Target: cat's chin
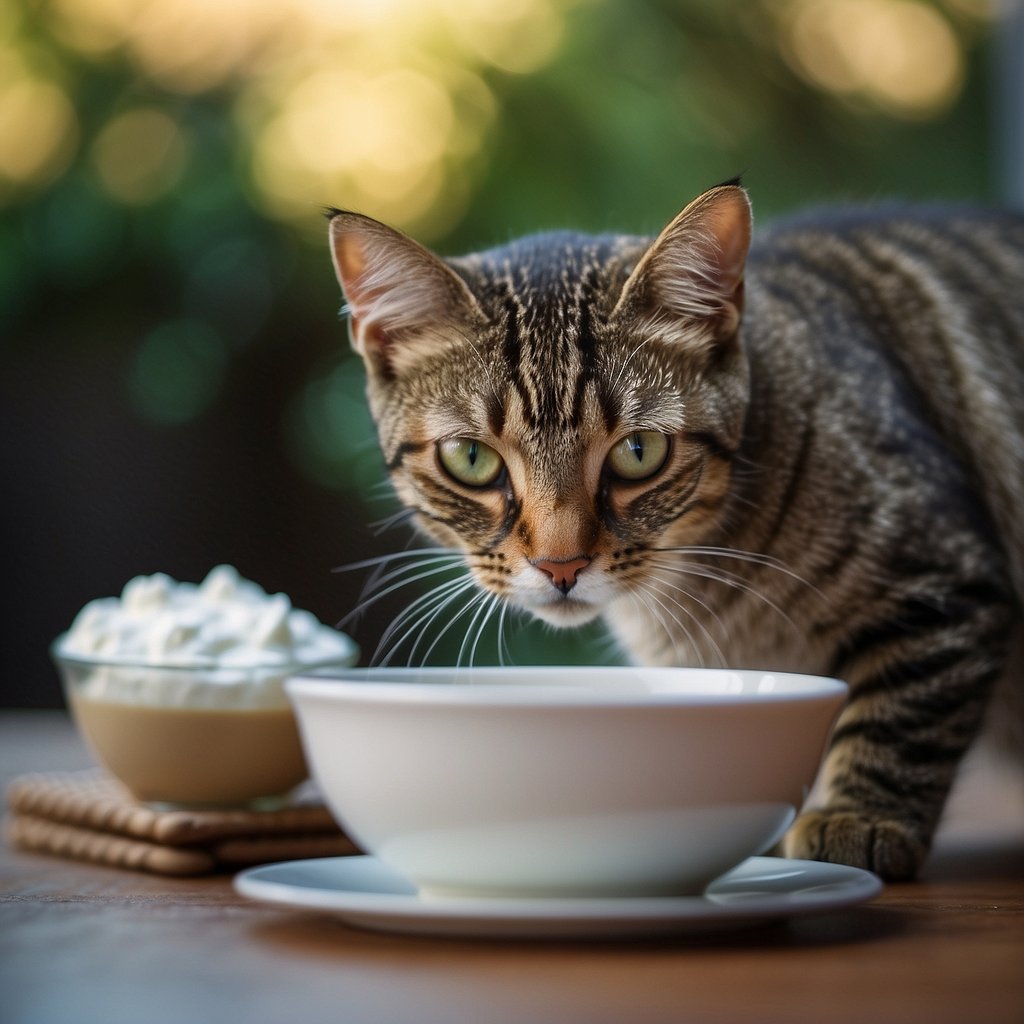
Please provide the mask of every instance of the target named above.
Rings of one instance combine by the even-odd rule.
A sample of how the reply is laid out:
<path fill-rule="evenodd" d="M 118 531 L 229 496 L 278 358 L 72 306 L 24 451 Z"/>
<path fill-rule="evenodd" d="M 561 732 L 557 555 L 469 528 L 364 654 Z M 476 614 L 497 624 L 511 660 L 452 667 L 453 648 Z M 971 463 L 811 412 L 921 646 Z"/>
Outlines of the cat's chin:
<path fill-rule="evenodd" d="M 526 606 L 526 610 L 539 619 L 553 626 L 560 628 L 569 628 L 581 626 L 597 618 L 601 613 L 601 608 L 593 604 L 567 600 L 556 603 L 531 605 Z"/>

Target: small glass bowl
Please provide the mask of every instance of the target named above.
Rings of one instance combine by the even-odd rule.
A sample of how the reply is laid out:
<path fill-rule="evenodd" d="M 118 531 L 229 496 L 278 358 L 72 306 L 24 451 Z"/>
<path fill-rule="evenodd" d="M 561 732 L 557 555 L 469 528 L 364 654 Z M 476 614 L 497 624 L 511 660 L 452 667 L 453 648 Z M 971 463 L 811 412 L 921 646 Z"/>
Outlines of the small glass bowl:
<path fill-rule="evenodd" d="M 126 786 L 137 800 L 162 807 L 266 807 L 281 803 L 309 774 L 295 718 L 284 689 L 285 678 L 315 669 L 348 667 L 358 658 L 354 643 L 351 656 L 314 663 L 250 665 L 245 667 L 160 665 L 63 652 L 63 635 L 50 647 L 74 721 L 97 760 Z"/>

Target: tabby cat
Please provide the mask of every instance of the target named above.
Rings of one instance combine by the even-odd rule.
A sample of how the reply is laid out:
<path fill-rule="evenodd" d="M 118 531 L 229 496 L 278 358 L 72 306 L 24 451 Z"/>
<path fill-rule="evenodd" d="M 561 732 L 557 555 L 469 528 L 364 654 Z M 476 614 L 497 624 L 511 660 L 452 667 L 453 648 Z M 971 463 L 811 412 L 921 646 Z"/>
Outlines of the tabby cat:
<path fill-rule="evenodd" d="M 785 855 L 863 865 L 892 880 L 913 876 L 926 854 L 960 758 L 975 737 L 1019 639 L 1018 604 L 1024 589 L 1024 218 L 960 211 L 877 209 L 811 215 L 768 230 L 751 246 L 751 204 L 738 182 L 699 195 L 655 238 L 546 233 L 463 258 L 442 260 L 404 235 L 360 214 L 329 210 L 333 261 L 348 305 L 352 343 L 367 365 L 369 400 L 393 483 L 425 533 L 464 558 L 479 589 L 559 627 L 601 617 L 635 661 L 651 665 L 722 664 L 837 675 L 852 687 L 823 764 L 821 805 L 801 814 L 781 846 Z"/>

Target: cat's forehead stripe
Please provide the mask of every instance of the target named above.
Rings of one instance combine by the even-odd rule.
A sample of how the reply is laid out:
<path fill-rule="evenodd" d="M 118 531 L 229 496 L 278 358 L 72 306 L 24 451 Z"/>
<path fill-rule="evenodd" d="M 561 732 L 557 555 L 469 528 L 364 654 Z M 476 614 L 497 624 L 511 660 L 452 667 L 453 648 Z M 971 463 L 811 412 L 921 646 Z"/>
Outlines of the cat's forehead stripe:
<path fill-rule="evenodd" d="M 637 390 L 624 378 L 621 347 L 601 335 L 605 319 L 632 267 L 647 243 L 641 239 L 618 236 L 587 236 L 557 233 L 517 240 L 505 246 L 453 261 L 453 266 L 467 281 L 495 328 L 485 358 L 498 385 L 485 399 L 484 422 L 496 438 L 509 430 L 510 417 L 514 417 L 516 432 L 525 434 L 538 450 L 583 444 L 589 426 L 613 434 L 632 422 Z M 671 421 L 676 428 L 679 413 L 667 415 L 663 409 L 654 419 Z M 647 384 L 649 367 L 634 384 Z"/>
<path fill-rule="evenodd" d="M 530 259 L 513 267 L 510 259 L 503 261 L 501 274 L 494 282 L 502 290 L 503 336 L 501 352 L 509 379 L 521 402 L 524 423 L 532 432 L 555 426 L 577 430 L 581 423 L 587 386 L 595 374 L 595 341 L 591 326 L 590 304 L 595 293 L 598 267 L 594 253 L 590 263 L 583 263 L 578 252 L 568 247 L 562 253 L 563 259 L 553 261 L 558 271 Z M 492 414 L 492 422 L 498 420 L 503 427 L 505 417 Z M 607 409 L 603 418 L 610 419 Z"/>

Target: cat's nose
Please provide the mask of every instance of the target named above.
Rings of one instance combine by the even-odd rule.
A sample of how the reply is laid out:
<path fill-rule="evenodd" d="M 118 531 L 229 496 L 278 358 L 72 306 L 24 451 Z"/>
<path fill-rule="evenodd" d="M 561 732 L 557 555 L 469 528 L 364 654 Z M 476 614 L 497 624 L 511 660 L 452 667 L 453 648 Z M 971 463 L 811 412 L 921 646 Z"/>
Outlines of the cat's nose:
<path fill-rule="evenodd" d="M 579 557 L 574 559 L 562 560 L 539 559 L 531 563 L 550 577 L 552 584 L 565 595 L 576 585 L 578 573 L 590 564 L 591 559 L 586 557 Z"/>

